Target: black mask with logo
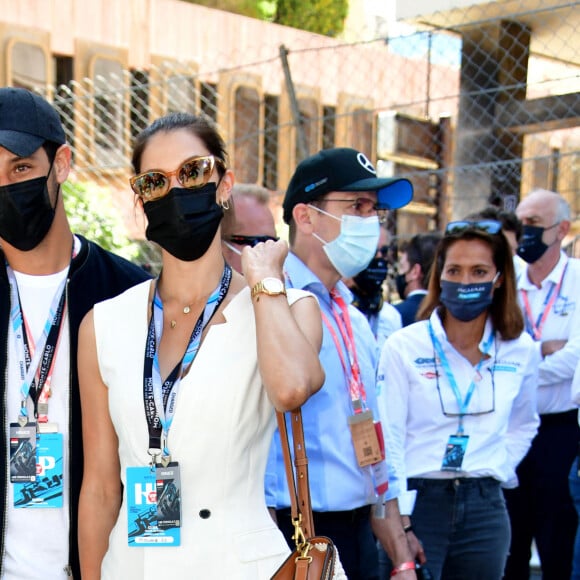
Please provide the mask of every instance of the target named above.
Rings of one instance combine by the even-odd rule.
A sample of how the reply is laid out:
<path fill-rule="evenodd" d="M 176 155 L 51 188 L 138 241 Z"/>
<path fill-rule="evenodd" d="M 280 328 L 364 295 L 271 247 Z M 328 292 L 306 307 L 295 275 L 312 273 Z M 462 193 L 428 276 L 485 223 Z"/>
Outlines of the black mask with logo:
<path fill-rule="evenodd" d="M 353 303 L 357 308 L 367 316 L 378 313 L 382 306 L 383 300 L 382 285 L 387 275 L 388 269 L 388 262 L 381 257 L 374 257 L 365 270 L 362 271 L 353 278 L 356 286 L 353 291 L 354 296 Z"/>
<path fill-rule="evenodd" d="M 534 263 L 542 257 L 548 248 L 549 246 L 543 242 L 543 236 L 545 229 L 551 229 L 538 226 L 524 225 L 521 238 L 517 248 L 517 255 L 530 264 Z M 554 226 L 559 224 L 554 224 Z"/>
<path fill-rule="evenodd" d="M 48 176 L 32 179 L 0 187 L 0 237 L 20 251 L 30 251 L 39 245 L 48 233 L 54 220 L 56 203 L 54 208 L 51 204 L 48 189 Z M 57 200 L 60 187 L 58 185 L 57 194 Z"/>
<path fill-rule="evenodd" d="M 223 216 L 223 210 L 216 202 L 217 185 L 212 181 L 200 189 L 173 188 L 161 199 L 144 203 L 144 211 L 148 220 L 146 235 L 148 240 L 155 242 L 172 255 L 177 258 L 184 261 L 193 261 L 198 259 L 206 253 L 214 238 Z"/>

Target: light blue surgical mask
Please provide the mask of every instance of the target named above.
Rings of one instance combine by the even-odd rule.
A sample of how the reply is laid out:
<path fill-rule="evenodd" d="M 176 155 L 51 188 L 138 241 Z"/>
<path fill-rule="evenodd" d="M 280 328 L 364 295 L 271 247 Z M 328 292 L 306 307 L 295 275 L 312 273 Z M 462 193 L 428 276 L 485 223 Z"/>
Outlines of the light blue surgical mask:
<path fill-rule="evenodd" d="M 353 216 L 348 214 L 338 217 L 312 205 L 309 206 L 315 210 L 328 216 L 341 221 L 341 232 L 332 242 L 327 242 L 315 233 L 312 235 L 323 244 L 323 248 L 330 262 L 341 276 L 347 278 L 354 276 L 366 268 L 376 253 L 380 235 L 380 228 L 378 216 L 365 217 Z"/>

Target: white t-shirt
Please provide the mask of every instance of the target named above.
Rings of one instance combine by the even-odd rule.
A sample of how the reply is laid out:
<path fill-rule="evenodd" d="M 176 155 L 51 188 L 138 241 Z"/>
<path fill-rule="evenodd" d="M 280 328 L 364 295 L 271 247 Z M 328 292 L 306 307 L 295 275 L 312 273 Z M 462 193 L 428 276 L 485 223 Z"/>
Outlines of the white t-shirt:
<path fill-rule="evenodd" d="M 63 508 L 14 508 L 13 484 L 8 483 L 8 498 L 4 562 L 2 580 L 42 580 L 67 578 L 65 568 L 68 564 L 69 538 L 69 436 L 70 344 L 68 316 L 65 311 L 51 383 L 52 395 L 49 399 L 49 422 L 57 423 L 59 432 L 63 434 L 63 469 L 64 479 Z M 68 272 L 68 267 L 60 273 L 44 276 L 32 276 L 15 272 L 22 308 L 28 328 L 33 335 L 35 344 L 40 337 L 49 314 L 49 310 L 55 293 Z M 9 437 L 9 424 L 16 421 L 21 402 L 20 388 L 21 384 L 13 331 L 10 324 L 8 336 L 8 371 L 6 431 L 5 436 Z M 33 418 L 33 407 L 29 397 L 29 416 Z"/>

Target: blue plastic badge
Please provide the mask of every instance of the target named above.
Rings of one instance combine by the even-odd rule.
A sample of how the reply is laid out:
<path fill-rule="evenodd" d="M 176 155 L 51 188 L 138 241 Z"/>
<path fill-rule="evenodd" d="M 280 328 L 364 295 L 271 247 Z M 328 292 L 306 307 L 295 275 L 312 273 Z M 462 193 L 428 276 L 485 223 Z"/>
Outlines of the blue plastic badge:
<path fill-rule="evenodd" d="M 161 529 L 158 525 L 157 488 L 156 471 L 148 466 L 143 467 L 128 467 L 126 481 L 128 528 L 128 546 L 133 547 L 175 547 L 180 545 L 180 528 L 176 527 Z"/>
<path fill-rule="evenodd" d="M 63 433 L 41 433 L 38 437 L 36 452 L 36 481 L 28 483 L 14 483 L 14 507 L 19 508 L 63 508 Z"/>
<path fill-rule="evenodd" d="M 455 435 L 451 435 L 446 446 L 441 469 L 444 471 L 461 471 L 462 465 L 468 442 L 470 436 L 457 434 Z"/>

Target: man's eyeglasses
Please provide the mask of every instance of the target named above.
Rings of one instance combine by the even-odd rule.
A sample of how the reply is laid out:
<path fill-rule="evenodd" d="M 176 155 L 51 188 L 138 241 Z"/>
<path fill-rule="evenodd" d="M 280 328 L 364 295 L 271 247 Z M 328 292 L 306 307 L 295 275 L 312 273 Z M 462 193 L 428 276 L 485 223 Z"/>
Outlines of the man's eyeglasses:
<path fill-rule="evenodd" d="M 169 172 L 158 170 L 147 171 L 135 176 L 130 179 L 130 184 L 133 191 L 145 201 L 150 201 L 158 199 L 166 195 L 170 188 L 171 177 L 174 175 L 181 186 L 188 189 L 194 189 L 199 188 L 207 184 L 216 166 L 225 168 L 225 164 L 222 160 L 211 155 L 207 156 L 192 157 L 186 160 L 174 171 Z"/>
<path fill-rule="evenodd" d="M 467 230 L 473 229 L 482 231 L 492 235 L 500 233 L 502 226 L 501 222 L 494 220 L 464 220 L 460 221 L 454 221 L 448 223 L 445 229 L 445 234 L 460 234 Z"/>
<path fill-rule="evenodd" d="M 381 208 L 371 199 L 364 197 L 360 197 L 356 199 L 353 199 L 326 198 L 317 200 L 319 203 L 324 202 L 331 202 L 350 203 L 350 209 L 357 215 L 365 217 L 377 215 L 379 219 L 379 222 L 384 223 L 387 218 L 388 210 Z"/>
<path fill-rule="evenodd" d="M 241 245 L 247 245 L 253 247 L 260 243 L 268 241 L 277 241 L 280 239 L 277 237 L 267 235 L 255 236 L 236 235 L 232 235 L 227 238 L 229 242 L 234 244 Z"/>

